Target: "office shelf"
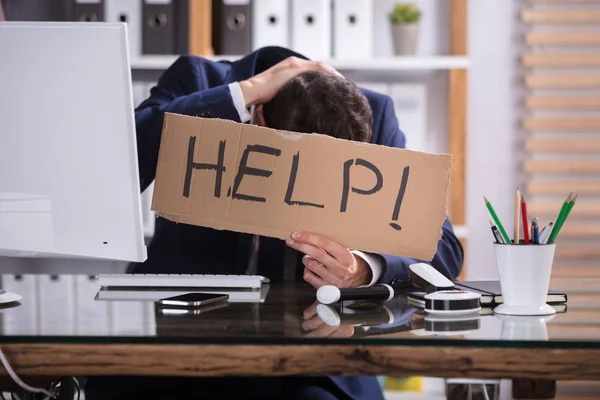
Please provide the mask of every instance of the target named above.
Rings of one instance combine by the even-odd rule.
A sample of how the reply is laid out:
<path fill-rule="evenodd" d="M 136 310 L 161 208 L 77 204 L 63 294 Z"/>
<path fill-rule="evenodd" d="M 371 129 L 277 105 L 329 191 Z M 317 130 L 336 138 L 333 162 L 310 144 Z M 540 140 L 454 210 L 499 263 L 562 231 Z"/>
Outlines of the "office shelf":
<path fill-rule="evenodd" d="M 469 65 L 468 57 L 462 56 L 408 56 L 404 57 L 377 57 L 361 59 L 333 59 L 321 60 L 339 70 L 359 70 L 382 71 L 411 70 L 438 70 L 467 69 Z M 141 70 L 163 70 L 169 67 L 179 56 L 166 55 L 164 56 L 144 56 L 131 62 L 132 69 Z M 216 61 L 224 60 L 235 61 L 242 56 L 228 55 L 225 56 L 212 56 L 207 58 Z"/>

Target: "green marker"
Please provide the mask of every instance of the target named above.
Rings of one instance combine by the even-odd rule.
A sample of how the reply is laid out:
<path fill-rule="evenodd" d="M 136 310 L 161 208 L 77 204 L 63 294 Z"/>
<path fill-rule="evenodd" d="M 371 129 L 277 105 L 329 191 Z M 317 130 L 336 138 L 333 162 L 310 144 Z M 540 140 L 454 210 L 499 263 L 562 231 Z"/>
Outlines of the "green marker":
<path fill-rule="evenodd" d="M 570 201 L 564 214 L 559 226 L 556 230 L 556 232 L 553 237 L 549 238 L 548 243 L 554 243 L 555 240 L 567 219 L 572 209 L 573 208 L 578 195 L 576 194 Z"/>
<path fill-rule="evenodd" d="M 506 243 L 509 244 L 511 243 L 511 240 L 506 232 L 503 227 L 491 204 L 485 196 L 484 197 L 484 198 L 486 205 L 500 232 Z"/>
<path fill-rule="evenodd" d="M 553 243 L 556 238 L 561 227 L 567 214 L 569 207 L 571 203 L 571 199 L 573 195 L 572 191 L 565 200 L 557 217 L 553 228 L 549 238 L 547 242 L 549 244 Z"/>

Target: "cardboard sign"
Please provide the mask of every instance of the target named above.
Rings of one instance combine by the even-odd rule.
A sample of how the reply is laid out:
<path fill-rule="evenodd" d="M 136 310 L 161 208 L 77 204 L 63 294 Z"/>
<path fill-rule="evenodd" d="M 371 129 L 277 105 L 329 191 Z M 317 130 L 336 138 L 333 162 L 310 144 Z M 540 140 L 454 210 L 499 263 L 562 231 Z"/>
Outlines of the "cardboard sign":
<path fill-rule="evenodd" d="M 437 155 L 344 140 L 318 134 L 299 134 L 217 119 L 207 119 L 167 113 L 165 117 L 158 162 L 152 208 L 158 215 L 173 221 L 224 230 L 229 230 L 287 239 L 298 229 L 331 238 L 347 248 L 430 260 L 434 257 L 446 213 L 451 157 L 447 155 Z"/>

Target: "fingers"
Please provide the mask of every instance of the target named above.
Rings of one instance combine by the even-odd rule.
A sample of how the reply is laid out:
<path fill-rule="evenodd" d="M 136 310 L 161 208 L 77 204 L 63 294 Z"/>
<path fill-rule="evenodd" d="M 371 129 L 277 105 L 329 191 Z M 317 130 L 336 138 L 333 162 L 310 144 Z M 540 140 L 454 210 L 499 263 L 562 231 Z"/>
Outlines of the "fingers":
<path fill-rule="evenodd" d="M 333 268 L 341 268 L 340 263 L 333 257 L 325 251 L 318 247 L 311 244 L 301 242 L 292 240 L 288 240 L 287 243 L 289 246 L 301 252 L 322 264 L 328 267 Z"/>
<path fill-rule="evenodd" d="M 305 267 L 304 274 L 304 280 L 308 283 L 310 284 L 317 289 L 327 284 L 326 283 L 322 278 L 321 278 L 313 272 L 306 268 Z"/>
<path fill-rule="evenodd" d="M 303 315 L 303 319 L 307 320 L 317 315 L 317 307 L 320 303 L 317 301 L 315 301 L 311 306 L 304 310 Z"/>
<path fill-rule="evenodd" d="M 332 67 L 322 62 L 314 62 L 314 66 L 315 70 L 316 70 L 328 73 L 337 76 L 341 78 L 344 78 L 342 74 Z"/>
<path fill-rule="evenodd" d="M 321 236 L 306 232 L 293 232 L 291 243 L 298 246 L 309 245 L 323 250 L 336 259 L 343 265 L 351 265 L 354 261 L 352 253 L 346 248 L 330 239 Z M 312 254 L 305 253 L 316 259 L 323 264 L 329 266 L 329 263 L 323 262 L 317 257 L 318 253 L 313 256 Z M 296 248 L 300 251 L 303 250 Z"/>
<path fill-rule="evenodd" d="M 302 262 L 306 268 L 321 278 L 326 284 L 330 285 L 334 285 L 338 287 L 344 287 L 342 279 L 333 274 L 332 271 L 314 259 L 309 256 L 305 256 L 302 258 Z M 340 272 L 339 269 L 335 271 Z"/>
<path fill-rule="evenodd" d="M 319 327 L 325 323 L 317 316 L 314 317 L 303 322 L 301 326 L 303 330 L 307 331 L 311 331 L 318 328 Z"/>
<path fill-rule="evenodd" d="M 295 57 L 289 57 L 286 61 L 289 67 L 298 69 L 300 72 L 317 71 L 325 72 L 339 77 L 344 78 L 342 74 L 334 68 L 324 62 L 307 60 Z"/>
<path fill-rule="evenodd" d="M 339 328 L 336 326 L 330 326 L 326 324 L 322 323 L 320 326 L 310 332 L 306 333 L 303 337 L 325 337 L 329 336 L 337 330 Z"/>

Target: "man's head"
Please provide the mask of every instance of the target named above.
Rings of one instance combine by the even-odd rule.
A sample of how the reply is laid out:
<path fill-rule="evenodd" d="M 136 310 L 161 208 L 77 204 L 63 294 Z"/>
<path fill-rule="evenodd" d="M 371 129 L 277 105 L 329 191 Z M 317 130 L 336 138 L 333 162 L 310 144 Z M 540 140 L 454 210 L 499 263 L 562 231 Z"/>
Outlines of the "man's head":
<path fill-rule="evenodd" d="M 370 141 L 372 130 L 372 113 L 368 101 L 357 86 L 350 81 L 327 73 L 314 71 L 300 74 L 285 85 L 275 96 L 272 100 L 256 108 L 254 122 L 274 129 L 306 133 L 320 133 L 339 138 L 364 142 Z"/>

